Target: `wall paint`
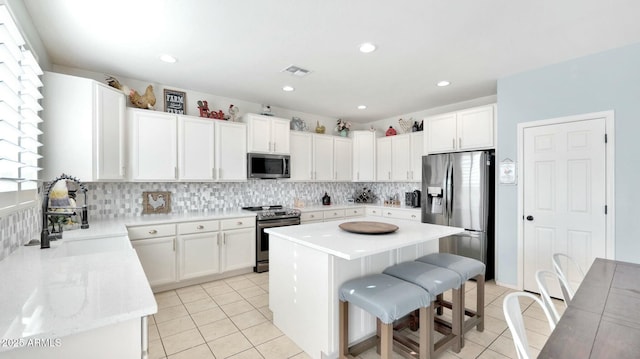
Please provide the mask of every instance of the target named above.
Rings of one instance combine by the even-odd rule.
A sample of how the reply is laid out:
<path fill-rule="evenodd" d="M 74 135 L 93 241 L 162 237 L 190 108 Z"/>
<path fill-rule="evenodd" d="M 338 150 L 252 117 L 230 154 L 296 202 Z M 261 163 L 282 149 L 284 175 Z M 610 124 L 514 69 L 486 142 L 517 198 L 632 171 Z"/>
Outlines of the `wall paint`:
<path fill-rule="evenodd" d="M 588 56 L 504 78 L 498 81 L 498 135 L 499 141 L 497 151 L 498 160 L 517 158 L 517 123 L 609 110 L 615 111 L 615 229 L 616 240 L 615 259 L 625 261 L 640 263 L 640 227 L 636 224 L 640 218 L 640 191 L 636 188 L 640 181 L 640 168 L 638 164 L 640 123 L 640 45 L 637 44 Z M 498 267 L 497 280 L 503 283 L 516 285 L 517 245 L 517 186 L 500 185 L 498 189 L 497 212 Z"/>

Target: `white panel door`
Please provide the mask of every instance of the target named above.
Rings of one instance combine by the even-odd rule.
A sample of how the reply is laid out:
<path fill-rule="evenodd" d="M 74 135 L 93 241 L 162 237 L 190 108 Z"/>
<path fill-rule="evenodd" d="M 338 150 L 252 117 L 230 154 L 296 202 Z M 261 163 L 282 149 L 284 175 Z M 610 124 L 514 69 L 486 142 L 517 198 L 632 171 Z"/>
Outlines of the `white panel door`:
<path fill-rule="evenodd" d="M 409 133 L 404 135 L 394 136 L 393 135 L 391 143 L 391 179 L 395 181 L 407 181 L 411 179 L 411 137 Z"/>
<path fill-rule="evenodd" d="M 290 135 L 290 147 L 291 151 L 290 160 L 290 180 L 308 181 L 313 179 L 312 158 L 312 134 L 298 131 L 292 131 Z"/>
<path fill-rule="evenodd" d="M 449 113 L 425 119 L 426 133 L 427 139 L 425 137 L 427 153 L 448 152 L 457 150 L 456 141 L 457 132 L 456 127 L 456 113 Z"/>
<path fill-rule="evenodd" d="M 376 140 L 376 181 L 389 181 L 393 178 L 391 176 L 392 170 L 392 137 L 381 137 Z"/>
<path fill-rule="evenodd" d="M 157 238 L 136 240 L 131 241 L 131 245 L 136 252 L 151 287 L 169 283 L 176 282 L 176 237 L 161 237 Z"/>
<path fill-rule="evenodd" d="M 424 152 L 424 136 L 423 132 L 415 132 L 411 134 L 411 149 L 409 155 L 411 159 L 410 180 L 416 182 L 421 182 L 422 178 L 422 157 L 425 153 Z"/>
<path fill-rule="evenodd" d="M 334 176 L 334 172 L 333 170 L 334 166 L 333 159 L 334 161 L 333 144 L 333 136 L 323 135 L 314 135 L 312 144 L 313 148 L 312 152 L 313 156 L 313 179 L 317 181 L 326 181 L 333 180 Z"/>
<path fill-rule="evenodd" d="M 183 180 L 212 180 L 214 175 L 214 122 L 208 119 L 204 120 L 199 118 L 180 116 L 178 119 L 178 152 L 179 178 Z"/>
<path fill-rule="evenodd" d="M 129 110 L 132 129 L 131 132 L 132 180 L 175 180 L 177 172 L 177 119 L 175 115 L 145 110 Z"/>
<path fill-rule="evenodd" d="M 231 271 L 232 270 L 253 267 L 256 265 L 256 254 L 255 227 L 232 230 L 222 232 L 222 245 L 221 266 L 221 272 Z"/>
<path fill-rule="evenodd" d="M 269 117 L 256 115 L 248 114 L 248 125 L 247 140 L 248 152 L 258 152 L 267 153 L 271 152 L 271 120 Z"/>
<path fill-rule="evenodd" d="M 271 124 L 271 130 L 272 152 L 276 153 L 285 154 L 290 154 L 290 122 L 289 120 L 273 118 Z"/>
<path fill-rule="evenodd" d="M 104 86 L 100 84 L 94 84 L 95 94 L 96 133 L 94 138 L 96 161 L 95 167 L 97 172 L 95 178 L 98 180 L 121 180 L 125 178 L 126 171 L 125 152 L 125 132 L 126 106 L 125 99 L 120 91 L 116 91 L 112 88 Z"/>
<path fill-rule="evenodd" d="M 338 181 L 351 181 L 352 175 L 352 142 L 349 138 L 335 137 L 334 140 L 334 173 L 335 171 L 334 179 Z"/>
<path fill-rule="evenodd" d="M 457 112 L 457 118 L 458 150 L 466 150 L 482 148 L 490 148 L 494 146 L 494 105 L 480 107 Z"/>
<path fill-rule="evenodd" d="M 535 279 L 535 272 L 541 269 L 552 270 L 552 253 L 565 253 L 574 258 L 583 269 L 588 269 L 595 258 L 606 256 L 606 227 L 605 206 L 606 202 L 605 161 L 605 118 L 526 128 L 524 132 L 524 175 L 524 290 L 539 292 Z M 582 279 L 573 270 L 568 275 L 571 286 L 576 289 Z M 551 289 L 554 297 L 562 298 L 559 288 L 554 285 Z"/>
<path fill-rule="evenodd" d="M 209 232 L 194 234 L 180 235 L 179 269 L 179 280 L 184 280 L 219 273 L 219 232 Z"/>
<path fill-rule="evenodd" d="M 245 124 L 225 121 L 217 121 L 215 129 L 215 152 L 216 174 L 215 178 L 220 181 L 247 180 L 247 145 L 246 138 L 247 128 Z"/>
<path fill-rule="evenodd" d="M 353 181 L 371 181 L 375 180 L 375 133 L 367 131 L 353 131 Z"/>

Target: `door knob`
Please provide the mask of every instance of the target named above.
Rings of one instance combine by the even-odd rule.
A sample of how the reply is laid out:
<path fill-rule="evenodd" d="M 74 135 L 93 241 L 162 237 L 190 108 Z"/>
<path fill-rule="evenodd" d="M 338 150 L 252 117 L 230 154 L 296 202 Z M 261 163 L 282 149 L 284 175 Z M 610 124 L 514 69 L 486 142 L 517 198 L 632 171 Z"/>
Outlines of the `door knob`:
<path fill-rule="evenodd" d="M 533 216 L 529 215 L 525 218 L 529 221 L 531 221 L 535 218 Z"/>

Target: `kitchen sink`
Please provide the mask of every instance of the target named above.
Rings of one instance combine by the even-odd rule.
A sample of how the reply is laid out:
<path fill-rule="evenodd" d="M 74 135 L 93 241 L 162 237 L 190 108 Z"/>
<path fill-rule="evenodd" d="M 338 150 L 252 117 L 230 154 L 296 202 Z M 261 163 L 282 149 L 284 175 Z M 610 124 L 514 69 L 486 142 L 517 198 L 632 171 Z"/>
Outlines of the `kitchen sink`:
<path fill-rule="evenodd" d="M 78 240 L 66 241 L 57 246 L 55 250 L 54 257 L 63 257 L 84 255 L 108 252 L 131 250 L 132 247 L 127 237 L 110 237 Z"/>

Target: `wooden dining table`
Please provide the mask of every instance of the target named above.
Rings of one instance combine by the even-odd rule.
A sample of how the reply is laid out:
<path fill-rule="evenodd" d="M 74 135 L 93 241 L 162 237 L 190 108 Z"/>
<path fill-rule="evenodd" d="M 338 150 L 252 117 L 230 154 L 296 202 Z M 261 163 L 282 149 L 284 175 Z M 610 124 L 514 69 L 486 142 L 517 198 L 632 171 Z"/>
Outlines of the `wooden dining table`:
<path fill-rule="evenodd" d="M 593 263 L 560 320 L 537 358 L 577 359 L 584 358 L 614 358 L 618 359 L 631 358 L 640 358 L 640 264 L 597 258 Z"/>

